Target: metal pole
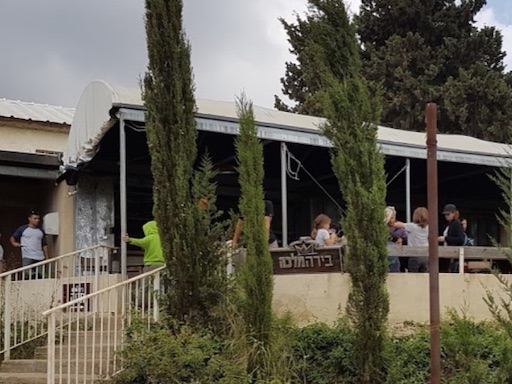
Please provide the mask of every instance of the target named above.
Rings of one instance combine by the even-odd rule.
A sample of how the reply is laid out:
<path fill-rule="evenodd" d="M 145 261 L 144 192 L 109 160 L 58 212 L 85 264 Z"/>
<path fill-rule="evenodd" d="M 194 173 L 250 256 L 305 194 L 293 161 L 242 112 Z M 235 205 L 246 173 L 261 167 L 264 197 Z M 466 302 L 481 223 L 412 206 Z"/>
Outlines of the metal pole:
<path fill-rule="evenodd" d="M 287 200 L 287 147 L 285 142 L 281 142 L 281 194 L 282 216 L 282 243 L 283 247 L 288 245 L 288 233 Z"/>
<path fill-rule="evenodd" d="M 411 175 L 410 170 L 410 160 L 408 157 L 406 160 L 406 220 L 407 222 L 411 222 L 411 199 L 410 180 Z"/>
<path fill-rule="evenodd" d="M 427 139 L 427 187 L 429 218 L 429 230 L 428 234 L 429 246 L 429 273 L 430 307 L 430 384 L 440 384 L 440 310 L 439 287 L 439 265 L 438 242 L 438 195 L 437 172 L 437 105 L 434 103 L 428 103 L 426 109 Z"/>
<path fill-rule="evenodd" d="M 120 218 L 121 234 L 127 233 L 127 209 L 126 178 L 126 136 L 124 119 L 122 113 L 119 116 L 119 130 L 120 148 L 119 152 L 120 160 Z M 121 240 L 121 272 L 123 281 L 127 279 L 127 244 Z"/>

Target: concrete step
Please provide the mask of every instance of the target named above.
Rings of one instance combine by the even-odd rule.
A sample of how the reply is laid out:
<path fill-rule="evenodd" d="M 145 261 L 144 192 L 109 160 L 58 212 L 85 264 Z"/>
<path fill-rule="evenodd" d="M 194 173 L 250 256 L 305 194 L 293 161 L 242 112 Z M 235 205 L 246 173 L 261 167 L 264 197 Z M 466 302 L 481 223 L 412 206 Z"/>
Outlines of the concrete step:
<path fill-rule="evenodd" d="M 91 360 L 69 360 L 69 369 L 68 367 L 68 361 L 63 360 L 61 365 L 59 360 L 55 362 L 56 373 L 62 370 L 62 372 L 67 374 L 68 369 L 71 375 L 88 373 L 89 374 L 93 372 L 96 374 L 105 373 L 108 367 L 105 357 L 101 362 L 101 367 L 99 359 Z M 26 373 L 47 373 L 47 360 L 38 359 L 26 360 L 11 360 L 3 362 L 0 368 L 0 373 L 17 373 L 21 372 Z M 111 365 L 114 362 L 110 362 Z"/>
<path fill-rule="evenodd" d="M 87 347 L 79 346 L 77 353 L 76 345 L 67 346 L 67 345 L 62 346 L 58 345 L 55 347 L 56 359 L 60 359 L 61 353 L 62 351 L 62 358 L 64 359 L 68 358 L 68 352 L 73 360 L 77 355 L 79 360 L 85 358 L 91 359 L 94 353 L 95 359 L 99 358 L 101 353 L 102 358 L 106 358 L 109 351 L 112 356 L 115 351 L 120 351 L 122 347 L 120 343 L 116 345 L 118 346 L 110 345 L 111 346 L 105 345 L 101 346 L 98 344 L 93 347 L 92 345 L 87 345 Z M 37 359 L 46 359 L 48 355 L 47 354 L 47 346 L 36 348 L 34 357 Z"/>
<path fill-rule="evenodd" d="M 95 342 L 98 345 L 101 341 L 104 345 L 108 342 L 112 343 L 115 341 L 119 342 L 124 333 L 119 329 L 117 331 L 105 329 L 103 331 L 98 330 L 94 331 L 81 331 L 63 332 L 62 337 L 58 336 L 57 338 L 57 342 L 63 341 L 62 342 L 63 345 L 72 344 L 82 344 L 87 341 L 87 344 Z"/>
<path fill-rule="evenodd" d="M 47 377 L 46 373 L 0 373 L 0 384 L 47 384 Z M 76 375 L 70 375 L 69 377 L 66 375 L 62 375 L 62 383 L 83 383 L 92 384 L 98 380 L 99 378 L 92 379 L 92 378 L 82 375 L 78 375 L 78 381 Z M 55 383 L 59 383 L 61 378 L 59 375 L 56 375 Z"/>

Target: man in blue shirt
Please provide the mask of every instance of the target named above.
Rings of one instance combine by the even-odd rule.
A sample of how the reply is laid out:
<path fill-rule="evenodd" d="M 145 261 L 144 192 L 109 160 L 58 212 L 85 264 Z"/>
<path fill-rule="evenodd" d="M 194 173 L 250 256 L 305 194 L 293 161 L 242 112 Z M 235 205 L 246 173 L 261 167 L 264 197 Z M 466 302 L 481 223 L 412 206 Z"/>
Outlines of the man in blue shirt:
<path fill-rule="evenodd" d="M 37 212 L 33 211 L 28 215 L 28 224 L 19 227 L 10 238 L 10 241 L 13 247 L 21 248 L 22 258 L 22 265 L 27 266 L 44 260 L 48 258 L 46 235 L 43 230 L 39 228 L 40 220 L 41 220 L 40 216 Z"/>

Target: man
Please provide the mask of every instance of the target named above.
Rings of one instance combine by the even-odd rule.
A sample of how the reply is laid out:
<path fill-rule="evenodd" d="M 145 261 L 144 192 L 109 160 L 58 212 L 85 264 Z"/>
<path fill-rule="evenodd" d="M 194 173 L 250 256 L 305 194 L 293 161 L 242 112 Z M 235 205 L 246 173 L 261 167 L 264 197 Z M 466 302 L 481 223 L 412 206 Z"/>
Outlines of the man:
<path fill-rule="evenodd" d="M 156 221 L 152 220 L 143 225 L 143 230 L 145 237 L 140 239 L 132 238 L 127 234 L 122 234 L 122 241 L 139 247 L 144 249 L 144 256 L 143 260 L 144 264 L 144 273 L 155 269 L 165 264 L 165 262 L 161 245 L 160 238 Z"/>
<path fill-rule="evenodd" d="M 41 218 L 38 212 L 32 211 L 28 217 L 28 224 L 19 227 L 10 238 L 10 242 L 13 247 L 21 248 L 22 258 L 22 265 L 26 266 L 37 263 L 48 258 L 48 254 L 46 236 L 43 230 L 39 228 Z"/>
<path fill-rule="evenodd" d="M 264 200 L 265 206 L 265 231 L 268 240 L 269 248 L 278 248 L 278 243 L 277 238 L 273 231 L 271 231 L 271 225 L 272 219 L 274 215 L 274 210 L 273 203 L 269 200 Z M 235 231 L 232 241 L 233 247 L 236 247 L 243 230 L 243 218 L 240 217 L 236 224 Z"/>

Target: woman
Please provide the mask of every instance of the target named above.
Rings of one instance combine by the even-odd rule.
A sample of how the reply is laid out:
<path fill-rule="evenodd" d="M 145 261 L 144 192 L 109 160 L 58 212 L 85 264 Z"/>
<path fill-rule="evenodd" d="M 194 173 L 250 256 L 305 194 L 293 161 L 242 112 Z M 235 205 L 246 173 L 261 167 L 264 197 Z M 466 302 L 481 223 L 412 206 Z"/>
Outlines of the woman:
<path fill-rule="evenodd" d="M 396 244 L 401 245 L 404 239 L 407 238 L 407 232 L 402 228 L 398 228 L 394 226 L 396 222 L 396 211 L 394 207 L 389 206 L 385 208 L 385 223 L 387 224 L 389 231 L 388 244 Z M 389 269 L 389 273 L 395 273 L 400 272 L 400 260 L 398 256 L 388 256 L 388 261 L 390 262 Z"/>
<path fill-rule="evenodd" d="M 424 207 L 417 207 L 413 213 L 413 220 L 411 223 L 395 222 L 395 228 L 404 228 L 407 232 L 408 246 L 427 247 L 428 245 L 428 210 Z M 418 272 L 428 272 L 428 257 L 424 256 L 420 257 L 410 257 L 408 263 L 408 271 L 413 273 Z"/>
<path fill-rule="evenodd" d="M 464 246 L 465 240 L 466 237 L 461 223 L 459 220 L 459 212 L 454 204 L 448 204 L 444 206 L 442 213 L 445 217 L 447 224 L 442 236 L 438 236 L 438 241 L 448 246 Z M 459 262 L 452 260 L 449 268 L 450 272 L 457 272 L 459 268 Z"/>

